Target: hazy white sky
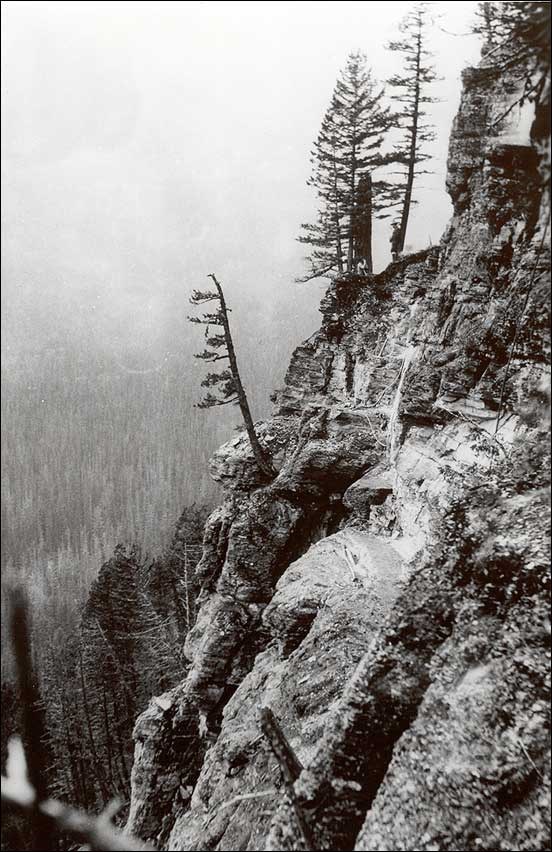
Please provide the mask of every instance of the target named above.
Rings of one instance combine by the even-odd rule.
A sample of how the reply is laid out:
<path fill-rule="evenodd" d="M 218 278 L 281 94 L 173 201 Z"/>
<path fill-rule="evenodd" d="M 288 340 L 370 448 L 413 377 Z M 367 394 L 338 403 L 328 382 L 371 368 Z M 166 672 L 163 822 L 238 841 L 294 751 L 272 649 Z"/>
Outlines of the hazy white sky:
<path fill-rule="evenodd" d="M 410 4 L 403 2 L 90 2 L 7 2 L 2 3 L 3 120 L 2 124 L 4 321 L 23 338 L 46 322 L 53 330 L 75 312 L 97 327 L 98 335 L 138 335 L 147 343 L 168 323 L 182 295 L 204 282 L 206 273 L 215 270 L 236 298 L 258 303 L 258 293 L 272 305 L 276 289 L 287 296 L 289 311 L 314 311 L 320 289 L 298 294 L 293 278 L 302 271 L 303 248 L 296 241 L 300 223 L 313 218 L 317 202 L 305 182 L 309 173 L 309 153 L 339 71 L 352 48 L 365 50 L 376 76 L 383 79 L 395 70 L 396 56 L 383 49 Z M 439 2 L 431 4 L 439 20 L 431 38 L 438 72 L 445 79 L 434 88 L 443 101 L 431 108 L 437 129 L 433 177 L 424 177 L 407 242 L 416 247 L 438 240 L 451 211 L 444 187 L 446 152 L 451 121 L 458 105 L 461 69 L 478 59 L 478 39 L 467 35 L 476 2 Z M 374 253 L 379 267 L 388 260 L 388 235 L 379 230 Z"/>

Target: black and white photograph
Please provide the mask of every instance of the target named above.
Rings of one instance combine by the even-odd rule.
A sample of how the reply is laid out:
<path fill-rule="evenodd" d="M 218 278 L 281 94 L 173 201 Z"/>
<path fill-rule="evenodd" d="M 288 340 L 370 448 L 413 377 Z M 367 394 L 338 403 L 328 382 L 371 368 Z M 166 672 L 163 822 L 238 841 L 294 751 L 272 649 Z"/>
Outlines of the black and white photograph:
<path fill-rule="evenodd" d="M 551 848 L 550 379 L 550 2 L 371 0 L 1 0 L 1 577 L 1 851 L 20 852 L 542 852 Z"/>

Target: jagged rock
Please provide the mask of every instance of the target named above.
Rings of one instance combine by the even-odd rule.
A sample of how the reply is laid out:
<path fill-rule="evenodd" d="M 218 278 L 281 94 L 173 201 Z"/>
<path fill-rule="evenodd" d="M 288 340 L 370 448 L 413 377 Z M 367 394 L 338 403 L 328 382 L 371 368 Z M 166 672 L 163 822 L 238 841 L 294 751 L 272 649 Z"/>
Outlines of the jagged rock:
<path fill-rule="evenodd" d="M 199 567 L 207 585 L 199 600 L 203 602 L 195 625 L 187 637 L 186 653 L 192 664 L 186 683 L 186 693 L 197 708 L 208 729 L 216 731 L 220 723 L 220 711 L 232 690 L 238 685 L 249 670 L 256 655 L 267 644 L 267 634 L 261 623 L 262 610 L 271 599 L 276 582 L 289 563 L 307 548 L 312 541 L 326 534 L 332 522 L 332 493 L 323 501 L 319 492 L 314 505 L 308 491 L 295 494 L 288 482 L 284 488 L 279 477 L 271 486 L 252 493 L 247 500 L 231 501 L 215 512 L 207 524 L 204 555 Z M 331 479 L 326 487 L 334 487 Z M 282 487 L 287 496 L 281 494 Z"/>
<path fill-rule="evenodd" d="M 474 560 L 484 583 L 486 565 L 491 580 L 482 596 L 480 586 L 463 588 L 464 601 L 458 600 L 453 631 L 431 660 L 431 681 L 414 721 L 395 747 L 393 756 L 356 843 L 355 850 L 472 849 L 544 849 L 549 843 L 549 803 L 546 792 L 550 784 L 550 705 L 544 697 L 549 691 L 550 631 L 546 603 L 538 586 L 549 582 L 545 567 L 549 562 L 549 542 L 542 525 L 542 513 L 547 511 L 548 496 L 538 487 L 522 495 L 501 496 L 497 488 L 489 500 L 468 510 L 470 533 L 477 538 Z M 508 580 L 495 574 L 499 563 L 509 574 Z M 510 562 L 505 561 L 504 546 L 511 549 Z M 462 583 L 467 566 L 462 563 L 459 573 Z M 518 594 L 521 583 L 527 584 L 524 596 Z M 524 554 L 517 566 L 513 553 Z"/>
<path fill-rule="evenodd" d="M 342 492 L 361 471 L 376 462 L 379 457 L 379 450 L 374 435 L 375 427 L 368 425 L 366 418 L 359 417 L 357 426 L 351 429 L 345 424 L 341 431 L 334 422 L 326 437 L 310 439 L 282 470 L 280 478 L 274 484 L 283 490 L 289 489 L 297 493 L 302 491 L 335 492 Z"/>
<path fill-rule="evenodd" d="M 246 437 L 240 434 L 216 453 L 211 472 L 225 486 L 227 499 L 209 518 L 198 574 L 203 583 L 198 619 L 185 644 L 192 668 L 175 705 L 153 704 L 136 726 L 137 750 L 131 809 L 133 830 L 177 850 L 302 849 L 295 819 L 282 795 L 279 770 L 259 733 L 258 707 L 270 705 L 305 768 L 295 786 L 321 849 L 548 849 L 543 798 L 550 789 L 545 763 L 543 703 L 549 689 L 543 674 L 545 584 L 543 571 L 544 481 L 546 474 L 541 429 L 547 413 L 545 379 L 549 355 L 547 272 L 548 188 L 541 183 L 550 165 L 540 113 L 531 148 L 515 135 L 516 109 L 502 125 L 496 122 L 518 95 L 519 81 L 475 68 L 463 72 L 464 91 L 451 136 L 447 183 L 455 212 L 440 245 L 397 260 L 379 275 L 343 277 L 332 282 L 322 304 L 322 328 L 294 351 L 273 420 L 256 426 L 275 459 L 278 476 L 268 485 L 259 478 Z M 183 778 L 174 746 L 186 725 L 205 760 Z"/>
<path fill-rule="evenodd" d="M 343 531 L 313 545 L 306 554 L 293 564 L 278 583 L 271 603 L 264 613 L 263 622 L 273 639 L 268 648 L 256 657 L 255 666 L 225 707 L 220 734 L 215 745 L 209 750 L 189 808 L 176 821 L 169 843 L 170 850 L 189 849 L 254 850 L 261 848 L 269 817 L 276 807 L 281 784 L 279 769 L 259 728 L 259 708 L 266 705 L 272 709 L 301 760 L 307 761 L 324 731 L 326 716 L 333 703 L 340 699 L 348 677 L 361 657 L 367 641 L 382 621 L 399 590 L 403 562 L 396 551 L 369 536 Z M 253 798 L 240 800 L 239 796 L 253 792 Z"/>
<path fill-rule="evenodd" d="M 318 398 L 322 399 L 326 391 L 331 372 L 334 353 L 332 348 L 323 335 L 317 333 L 295 350 L 285 378 L 285 385 L 278 397 L 278 411 L 280 415 L 288 417 L 302 414 L 305 407 L 305 401 L 310 402 Z"/>
<path fill-rule="evenodd" d="M 221 446 L 212 457 L 209 464 L 209 472 L 213 479 L 233 491 L 242 491 L 246 492 L 265 483 L 266 479 L 256 463 L 246 432 L 242 431 L 231 440 Z M 287 445 L 294 430 L 294 425 L 288 418 L 276 417 L 266 422 L 257 422 L 255 426 L 260 442 L 270 455 L 277 470 L 282 462 Z"/>
<path fill-rule="evenodd" d="M 206 592 L 214 590 L 225 560 L 227 551 L 229 530 L 234 519 L 239 512 L 242 501 L 235 498 L 226 501 L 214 510 L 210 515 L 206 523 L 204 533 L 202 557 L 196 568 L 196 576 L 203 586 Z"/>
<path fill-rule="evenodd" d="M 356 481 L 348 488 L 343 497 L 344 504 L 350 508 L 361 509 L 368 505 L 376 505 L 381 503 L 393 492 L 394 480 L 395 478 L 393 472 L 390 468 L 380 468 L 368 472 Z"/>
<path fill-rule="evenodd" d="M 135 750 L 131 781 L 132 787 L 132 797 L 126 832 L 147 840 L 164 844 L 173 825 L 175 816 L 183 801 L 182 792 L 195 785 L 203 760 L 205 748 L 198 735 L 197 714 L 186 697 L 182 686 L 178 686 L 161 697 L 152 699 L 146 711 L 139 717 L 134 730 Z"/>
<path fill-rule="evenodd" d="M 550 625 L 542 589 L 549 584 L 548 568 L 550 544 L 540 519 L 547 497 L 540 476 L 527 488 L 522 459 L 514 469 L 504 498 L 501 488 L 474 481 L 472 492 L 453 508 L 442 528 L 441 553 L 413 575 L 384 629 L 363 659 L 326 726 L 323 739 L 295 787 L 308 813 L 312 802 L 318 802 L 315 825 L 316 848 L 330 850 L 429 849 L 436 845 L 444 849 L 546 848 L 548 837 L 542 782 L 547 770 L 549 742 L 549 706 L 544 697 L 549 689 Z M 284 807 L 275 815 L 266 849 L 301 849 L 298 831 L 289 831 L 289 815 Z M 502 815 L 506 803 L 514 810 Z M 354 846 L 365 813 L 366 820 Z M 519 645 L 522 634 L 529 643 Z"/>

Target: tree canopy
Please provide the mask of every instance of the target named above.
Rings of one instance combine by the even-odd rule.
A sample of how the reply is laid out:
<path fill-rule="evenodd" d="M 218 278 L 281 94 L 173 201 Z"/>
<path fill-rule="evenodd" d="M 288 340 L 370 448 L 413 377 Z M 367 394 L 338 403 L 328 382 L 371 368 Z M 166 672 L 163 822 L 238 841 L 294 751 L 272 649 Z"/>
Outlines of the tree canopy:
<path fill-rule="evenodd" d="M 362 53 L 357 51 L 351 53 L 338 79 L 311 154 L 312 173 L 307 183 L 315 188 L 319 199 L 319 206 L 316 223 L 304 223 L 299 241 L 311 247 L 311 252 L 307 259 L 311 269 L 301 280 L 305 281 L 333 273 L 354 272 L 360 261 L 364 261 L 368 271 L 372 271 L 371 227 L 373 215 L 383 215 L 393 201 L 393 185 L 386 180 L 373 178 L 373 172 L 391 160 L 382 153 L 383 139 L 393 120 L 389 107 L 383 105 L 383 89 L 377 85 Z"/>

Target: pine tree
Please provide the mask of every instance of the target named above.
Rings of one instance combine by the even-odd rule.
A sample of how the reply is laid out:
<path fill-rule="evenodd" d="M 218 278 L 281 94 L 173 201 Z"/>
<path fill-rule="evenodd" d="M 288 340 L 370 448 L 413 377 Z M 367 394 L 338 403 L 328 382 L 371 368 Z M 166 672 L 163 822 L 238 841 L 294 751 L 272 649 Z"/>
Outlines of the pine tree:
<path fill-rule="evenodd" d="M 306 223 L 301 226 L 304 233 L 299 238 L 299 242 L 312 246 L 312 251 L 309 258 L 312 268 L 311 274 L 304 280 L 322 276 L 335 268 L 339 274 L 343 272 L 345 259 L 343 249 L 344 235 L 343 214 L 341 202 L 341 190 L 343 173 L 339 163 L 339 130 L 335 100 L 333 100 L 323 120 L 320 132 L 311 152 L 311 162 L 314 170 L 306 185 L 315 187 L 321 204 L 316 225 Z"/>
<path fill-rule="evenodd" d="M 391 119 L 389 109 L 382 107 L 383 89 L 377 90 L 370 71 L 366 69 L 366 57 L 358 51 L 350 55 L 343 73 L 338 80 L 335 91 L 335 101 L 338 111 L 341 144 L 340 161 L 344 182 L 342 200 L 347 238 L 347 272 L 353 272 L 360 257 L 358 250 L 358 236 L 362 233 L 358 221 L 366 220 L 368 211 L 376 212 L 387 207 L 387 199 L 383 193 L 376 192 L 376 185 L 371 179 L 371 171 L 389 161 L 381 153 L 385 132 L 389 127 Z M 360 205 L 359 186 L 363 182 L 363 204 Z M 382 181 L 378 186 L 382 191 L 386 184 Z"/>
<path fill-rule="evenodd" d="M 205 312 L 202 317 L 188 317 L 191 322 L 205 325 L 206 350 L 194 356 L 211 363 L 227 359 L 229 367 L 218 373 L 208 373 L 201 384 L 207 388 L 218 388 L 219 394 L 217 397 L 209 390 L 198 404 L 199 409 L 235 403 L 239 405 L 256 463 L 263 474 L 269 478 L 273 478 L 275 474 L 271 459 L 266 449 L 262 447 L 256 432 L 246 393 L 242 383 L 228 317 L 229 312 L 221 285 L 214 274 L 210 274 L 216 290 L 205 292 L 194 290 L 189 301 L 195 305 L 203 304 L 213 301 L 219 304 L 214 312 Z M 210 333 L 210 326 L 222 327 L 222 333 Z"/>
<path fill-rule="evenodd" d="M 413 203 L 413 188 L 416 175 L 428 172 L 418 168 L 420 164 L 430 158 L 425 146 L 436 138 L 432 126 L 423 120 L 428 117 L 423 104 L 433 103 L 436 99 L 427 94 L 427 86 L 437 79 L 433 67 L 429 61 L 431 54 L 426 47 L 429 21 L 426 3 L 419 3 L 408 13 L 399 26 L 403 38 L 389 43 L 388 48 L 403 55 L 403 72 L 392 76 L 387 83 L 399 91 L 393 99 L 402 104 L 402 110 L 397 114 L 404 134 L 402 142 L 395 152 L 397 162 L 403 164 L 402 180 L 396 185 L 401 197 L 400 216 L 392 237 L 392 249 L 394 257 L 404 250 L 410 210 Z"/>
<path fill-rule="evenodd" d="M 136 718 L 152 695 L 173 685 L 183 673 L 177 648 L 177 634 L 170 631 L 155 611 L 146 592 L 150 565 L 138 546 L 117 545 L 112 557 L 104 564 L 91 588 L 82 618 L 77 666 L 77 680 L 84 735 L 96 781 L 99 800 L 106 800 L 114 794 L 125 794 L 128 789 L 133 750 L 132 731 Z"/>
<path fill-rule="evenodd" d="M 187 633 L 194 624 L 196 615 L 196 599 L 199 593 L 199 583 L 195 574 L 195 568 L 201 556 L 202 548 L 203 530 L 209 511 L 207 506 L 193 505 L 185 508 L 177 522 L 174 535 L 168 547 L 160 558 L 156 560 L 151 569 L 148 579 L 148 595 L 156 612 L 164 620 L 173 622 L 180 646 L 182 647 Z"/>
<path fill-rule="evenodd" d="M 316 189 L 320 203 L 316 224 L 303 224 L 299 242 L 312 246 L 313 250 L 308 258 L 312 270 L 301 280 L 305 281 L 326 275 L 332 271 L 353 273 L 362 259 L 368 271 L 372 271 L 372 253 L 371 242 L 372 218 L 388 208 L 394 199 L 394 187 L 385 180 L 375 181 L 372 176 L 373 171 L 391 161 L 390 156 L 383 155 L 381 150 L 385 134 L 393 120 L 390 111 L 382 105 L 383 89 L 378 90 L 362 52 L 353 52 L 348 58 L 347 63 L 339 77 L 311 155 L 312 171 L 308 184 Z"/>
<path fill-rule="evenodd" d="M 42 650 L 41 679 L 52 794 L 80 807 L 100 809 L 114 796 L 127 796 L 133 757 L 132 732 L 136 716 L 144 709 L 151 696 L 165 691 L 181 681 L 187 668 L 182 652 L 184 635 L 190 623 L 184 602 L 190 597 L 190 612 L 193 616 L 193 584 L 189 594 L 183 583 L 186 578 L 186 544 L 192 541 L 190 583 L 194 580 L 193 571 L 206 513 L 205 507 L 192 507 L 184 510 L 177 524 L 175 535 L 166 557 L 171 562 L 149 563 L 137 545 L 118 545 L 113 554 L 102 566 L 91 588 L 83 610 L 79 629 L 69 633 L 62 623 L 49 632 L 47 646 Z M 184 553 L 184 565 L 178 559 Z"/>

